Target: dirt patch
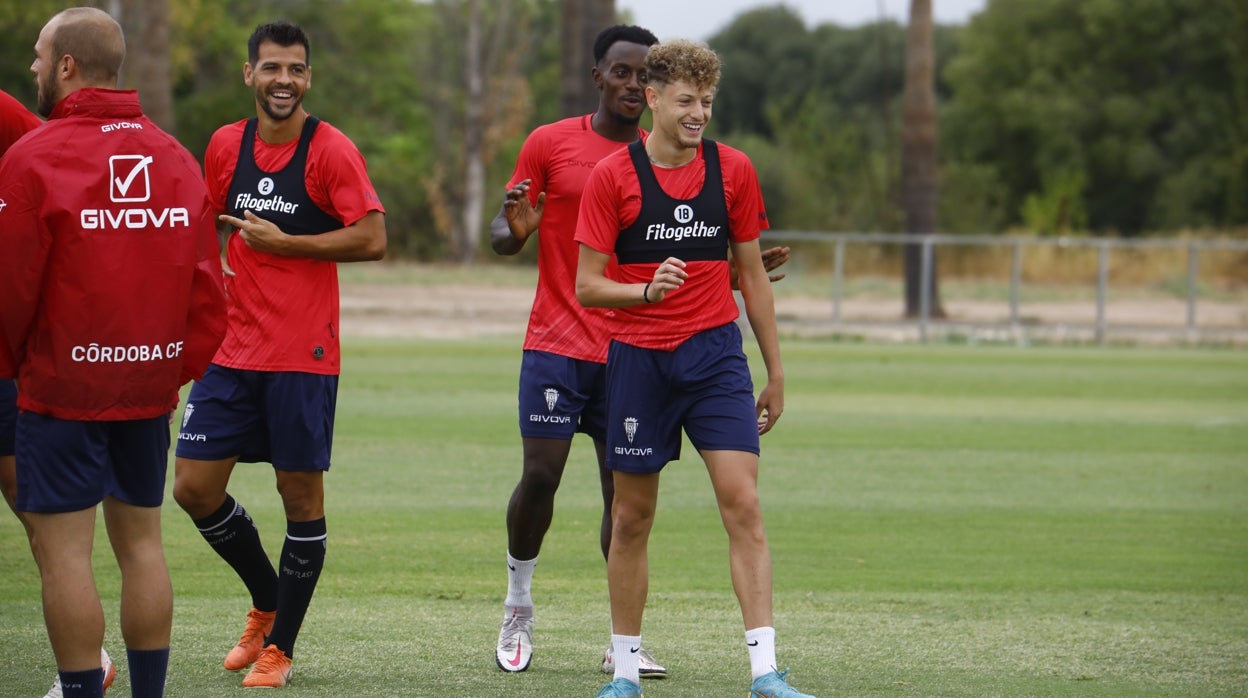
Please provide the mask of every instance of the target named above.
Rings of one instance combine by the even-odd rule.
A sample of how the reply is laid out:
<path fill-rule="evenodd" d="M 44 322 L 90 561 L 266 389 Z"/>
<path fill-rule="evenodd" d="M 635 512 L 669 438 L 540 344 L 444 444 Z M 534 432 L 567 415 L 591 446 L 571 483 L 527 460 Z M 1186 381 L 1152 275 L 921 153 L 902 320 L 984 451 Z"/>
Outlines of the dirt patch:
<path fill-rule="evenodd" d="M 520 335 L 525 331 L 535 290 L 507 287 L 448 284 L 438 285 L 395 285 L 343 284 L 341 290 L 341 323 L 346 336 L 416 338 L 442 338 L 446 339 Z"/>

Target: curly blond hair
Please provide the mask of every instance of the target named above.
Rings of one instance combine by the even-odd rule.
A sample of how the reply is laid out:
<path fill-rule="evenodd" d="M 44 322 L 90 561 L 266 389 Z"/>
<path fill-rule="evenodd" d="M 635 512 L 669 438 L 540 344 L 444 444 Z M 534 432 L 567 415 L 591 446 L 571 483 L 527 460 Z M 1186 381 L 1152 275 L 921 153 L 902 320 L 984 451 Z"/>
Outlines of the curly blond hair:
<path fill-rule="evenodd" d="M 716 88 L 720 77 L 720 62 L 716 53 L 704 44 L 682 39 L 676 39 L 656 44 L 650 48 L 645 61 L 645 67 L 651 83 L 671 84 L 677 82 L 686 82 L 700 89 Z"/>

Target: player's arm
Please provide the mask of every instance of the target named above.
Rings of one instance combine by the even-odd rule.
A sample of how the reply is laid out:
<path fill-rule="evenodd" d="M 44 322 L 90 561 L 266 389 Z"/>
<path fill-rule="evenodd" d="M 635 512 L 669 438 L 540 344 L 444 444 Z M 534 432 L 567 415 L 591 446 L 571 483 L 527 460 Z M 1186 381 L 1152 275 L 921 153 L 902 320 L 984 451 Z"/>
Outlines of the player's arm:
<path fill-rule="evenodd" d="M 768 432 L 780 417 L 784 408 L 784 374 L 780 354 L 772 288 L 759 248 L 758 239 L 745 242 L 732 242 L 732 250 L 747 317 L 758 344 L 767 372 L 767 384 L 759 394 L 756 405 L 760 435 Z"/>
<path fill-rule="evenodd" d="M 531 202 L 529 195 L 531 180 L 525 179 L 506 191 L 504 201 L 500 211 L 491 222 L 491 244 L 494 251 L 501 255 L 513 255 L 519 252 L 524 246 L 531 234 L 537 231 L 543 213 L 546 196 L 545 192 L 541 192 L 537 195 L 536 206 Z"/>
<path fill-rule="evenodd" d="M 215 228 L 221 260 L 221 264 L 222 272 L 225 277 L 232 277 L 235 275 L 233 269 L 229 266 L 228 259 L 228 243 L 229 237 L 234 231 L 234 227 L 229 222 L 220 219 L 220 214 L 214 217 L 215 223 Z"/>
<path fill-rule="evenodd" d="M 226 299 L 223 282 L 223 269 L 218 238 L 221 225 L 212 214 L 210 206 L 204 206 L 197 246 L 197 263 L 194 269 L 187 312 L 186 333 L 182 358 L 183 364 L 180 384 L 201 378 L 225 335 L 227 321 L 226 312 Z"/>
<path fill-rule="evenodd" d="M 0 209 L 0 323 L 0 376 L 16 378 L 17 369 L 24 359 L 27 341 L 40 307 L 40 293 L 52 244 L 52 233 L 41 223 L 36 202 L 37 196 L 29 187 L 34 178 L 29 169 L 15 165 L 0 169 L 0 199 L 4 204 Z"/>
<path fill-rule="evenodd" d="M 607 277 L 604 272 L 611 257 L 582 243 L 580 248 L 576 281 L 576 295 L 579 302 L 585 307 L 624 307 L 660 302 L 667 292 L 682 285 L 687 277 L 684 261 L 671 256 L 656 268 L 652 280 L 646 283 L 621 283 Z"/>
<path fill-rule="evenodd" d="M 245 243 L 252 249 L 278 255 L 301 257 L 325 261 L 342 262 L 372 261 L 383 259 L 386 249 L 386 236 L 384 216 L 380 211 L 372 210 L 355 223 L 340 229 L 316 235 L 288 235 L 273 223 L 257 216 L 250 211 L 244 211 L 244 219 L 222 214 L 219 218 L 236 228 Z"/>

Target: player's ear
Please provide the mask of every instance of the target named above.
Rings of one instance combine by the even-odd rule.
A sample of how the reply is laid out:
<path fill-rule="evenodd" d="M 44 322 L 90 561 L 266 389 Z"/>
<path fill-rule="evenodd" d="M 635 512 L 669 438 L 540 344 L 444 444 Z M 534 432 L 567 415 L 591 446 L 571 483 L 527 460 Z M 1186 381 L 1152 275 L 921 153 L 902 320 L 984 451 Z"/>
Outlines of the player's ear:
<path fill-rule="evenodd" d="M 658 100 L 659 93 L 656 87 L 652 84 L 648 84 L 645 89 L 645 95 L 647 104 L 651 111 L 653 112 Z"/>

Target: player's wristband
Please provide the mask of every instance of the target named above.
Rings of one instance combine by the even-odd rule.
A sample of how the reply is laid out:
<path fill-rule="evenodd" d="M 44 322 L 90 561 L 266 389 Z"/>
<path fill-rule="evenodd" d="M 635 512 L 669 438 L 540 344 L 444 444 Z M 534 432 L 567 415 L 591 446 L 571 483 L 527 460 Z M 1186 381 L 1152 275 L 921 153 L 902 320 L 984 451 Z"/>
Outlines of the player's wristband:
<path fill-rule="evenodd" d="M 654 302 L 650 300 L 648 294 L 648 290 L 652 282 L 647 282 L 643 290 L 643 299 L 645 303 L 650 304 Z"/>

